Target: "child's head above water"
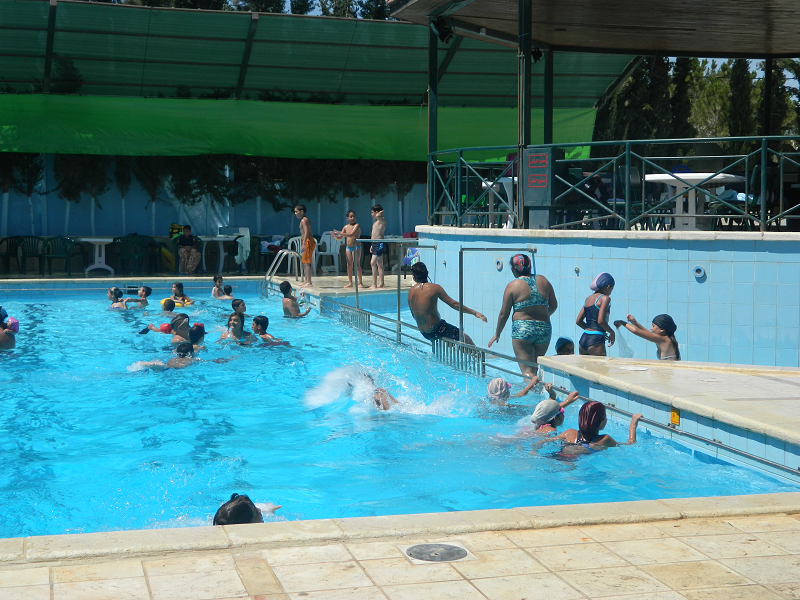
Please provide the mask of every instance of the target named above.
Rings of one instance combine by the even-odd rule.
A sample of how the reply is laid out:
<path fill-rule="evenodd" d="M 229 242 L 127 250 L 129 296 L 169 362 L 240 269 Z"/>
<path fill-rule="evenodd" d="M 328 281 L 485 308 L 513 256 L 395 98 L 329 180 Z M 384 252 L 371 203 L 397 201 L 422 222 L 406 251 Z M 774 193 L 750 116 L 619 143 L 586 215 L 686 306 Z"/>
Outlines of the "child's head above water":
<path fill-rule="evenodd" d="M 255 523 L 260 523 L 264 521 L 261 512 L 247 495 L 241 495 L 234 493 L 229 501 L 225 502 L 218 510 L 215 515 L 213 521 L 213 525 L 225 525 Z"/>
<path fill-rule="evenodd" d="M 573 340 L 567 337 L 559 337 L 555 344 L 556 355 L 574 355 L 574 344 Z"/>
<path fill-rule="evenodd" d="M 173 294 L 178 295 L 183 295 L 183 291 L 184 287 L 182 283 L 178 282 L 175 282 L 172 287 L 172 290 Z"/>
<path fill-rule="evenodd" d="M 163 311 L 170 312 L 174 311 L 175 307 L 176 306 L 174 301 L 170 299 L 165 299 L 162 304 Z"/>
<path fill-rule="evenodd" d="M 536 407 L 531 417 L 531 421 L 534 426 L 539 427 L 546 424 L 556 427 L 560 426 L 563 422 L 564 416 L 563 410 L 558 402 L 549 398 L 540 402 Z"/>
<path fill-rule="evenodd" d="M 223 289 L 223 293 L 228 296 L 232 294 L 232 286 L 228 285 L 224 285 L 222 289 Z"/>
<path fill-rule="evenodd" d="M 107 295 L 109 299 L 115 302 L 121 298 L 122 298 L 123 294 L 122 290 L 117 287 L 111 287 L 108 291 Z"/>
<path fill-rule="evenodd" d="M 203 323 L 196 323 L 190 328 L 189 337 L 191 344 L 195 345 L 201 342 L 206 333 L 204 327 Z"/>
<path fill-rule="evenodd" d="M 244 300 L 238 299 L 233 299 L 231 305 L 234 313 L 244 313 L 246 310 L 246 308 Z"/>
<path fill-rule="evenodd" d="M 253 318 L 253 330 L 259 329 L 255 333 L 261 334 L 266 333 L 267 329 L 269 325 L 269 320 L 267 316 L 260 315 Z"/>
<path fill-rule="evenodd" d="M 284 281 L 280 284 L 279 288 L 284 297 L 290 297 L 293 289 L 291 283 L 288 281 Z"/>
<path fill-rule="evenodd" d="M 219 284 L 220 286 L 223 282 L 223 276 L 219 274 L 213 276 L 213 282 L 215 285 Z"/>
<path fill-rule="evenodd" d="M 489 382 L 487 389 L 487 393 L 492 400 L 502 401 L 508 399 L 510 394 L 510 385 L 502 378 L 495 378 Z"/>
<path fill-rule="evenodd" d="M 189 342 L 183 342 L 176 347 L 175 352 L 178 358 L 189 358 L 193 357 L 193 351 L 194 353 L 193 345 Z"/>

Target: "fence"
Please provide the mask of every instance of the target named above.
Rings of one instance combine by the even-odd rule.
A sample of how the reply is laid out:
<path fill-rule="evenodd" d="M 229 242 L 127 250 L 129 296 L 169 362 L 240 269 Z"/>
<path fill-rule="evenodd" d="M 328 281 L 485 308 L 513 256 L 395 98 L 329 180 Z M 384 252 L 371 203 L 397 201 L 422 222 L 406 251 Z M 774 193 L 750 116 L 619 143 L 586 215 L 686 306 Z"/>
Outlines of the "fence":
<path fill-rule="evenodd" d="M 660 140 L 614 141 L 542 145 L 535 148 L 588 156 L 573 158 L 555 158 L 552 167 L 549 199 L 539 203 L 519 198 L 518 177 L 520 166 L 515 146 L 467 148 L 435 152 L 429 155 L 429 223 L 462 227 L 521 227 L 534 217 L 548 228 L 655 229 L 737 229 L 800 228 L 800 136 L 771 136 Z"/>

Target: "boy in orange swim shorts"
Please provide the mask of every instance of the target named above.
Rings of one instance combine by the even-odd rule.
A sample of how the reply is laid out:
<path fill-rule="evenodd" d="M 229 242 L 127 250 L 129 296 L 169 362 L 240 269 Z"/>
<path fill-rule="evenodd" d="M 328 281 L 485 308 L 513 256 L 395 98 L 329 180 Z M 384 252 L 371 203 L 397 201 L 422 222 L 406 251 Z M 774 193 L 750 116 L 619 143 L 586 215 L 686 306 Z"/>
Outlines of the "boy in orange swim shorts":
<path fill-rule="evenodd" d="M 293 208 L 294 215 L 300 220 L 301 243 L 302 251 L 301 264 L 303 269 L 304 281 L 299 287 L 312 288 L 311 275 L 312 266 L 311 265 L 316 244 L 312 232 L 310 221 L 306 216 L 306 206 L 299 204 Z"/>

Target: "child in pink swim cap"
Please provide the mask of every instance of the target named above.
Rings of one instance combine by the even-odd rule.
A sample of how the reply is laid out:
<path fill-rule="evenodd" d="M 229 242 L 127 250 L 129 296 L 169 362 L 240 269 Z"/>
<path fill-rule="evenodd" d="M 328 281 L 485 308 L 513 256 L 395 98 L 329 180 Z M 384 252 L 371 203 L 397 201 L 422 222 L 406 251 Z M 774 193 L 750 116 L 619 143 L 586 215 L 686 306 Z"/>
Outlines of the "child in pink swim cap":
<path fill-rule="evenodd" d="M 13 317 L 9 317 L 6 323 L 6 329 L 10 330 L 15 333 L 19 333 L 19 321 Z"/>
<path fill-rule="evenodd" d="M 0 350 L 9 350 L 14 348 L 16 343 L 15 333 L 16 335 L 19 330 L 19 323 L 17 319 L 7 316 L 7 312 L 0 306 Z"/>

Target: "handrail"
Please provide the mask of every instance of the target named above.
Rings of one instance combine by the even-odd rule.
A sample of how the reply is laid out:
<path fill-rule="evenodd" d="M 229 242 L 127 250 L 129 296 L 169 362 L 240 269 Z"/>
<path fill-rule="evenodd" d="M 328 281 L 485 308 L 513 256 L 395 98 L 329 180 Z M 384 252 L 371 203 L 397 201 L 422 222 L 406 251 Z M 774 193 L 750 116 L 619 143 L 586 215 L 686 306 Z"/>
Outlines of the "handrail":
<path fill-rule="evenodd" d="M 277 254 L 269 268 L 265 274 L 262 284 L 262 295 L 269 297 L 271 290 L 271 286 L 273 278 L 284 258 L 290 257 L 296 257 L 298 261 L 294 262 L 295 270 L 295 280 L 299 279 L 300 275 L 299 270 L 299 264 L 302 258 L 297 252 L 286 249 L 281 249 Z M 290 275 L 287 269 L 287 275 Z"/>

